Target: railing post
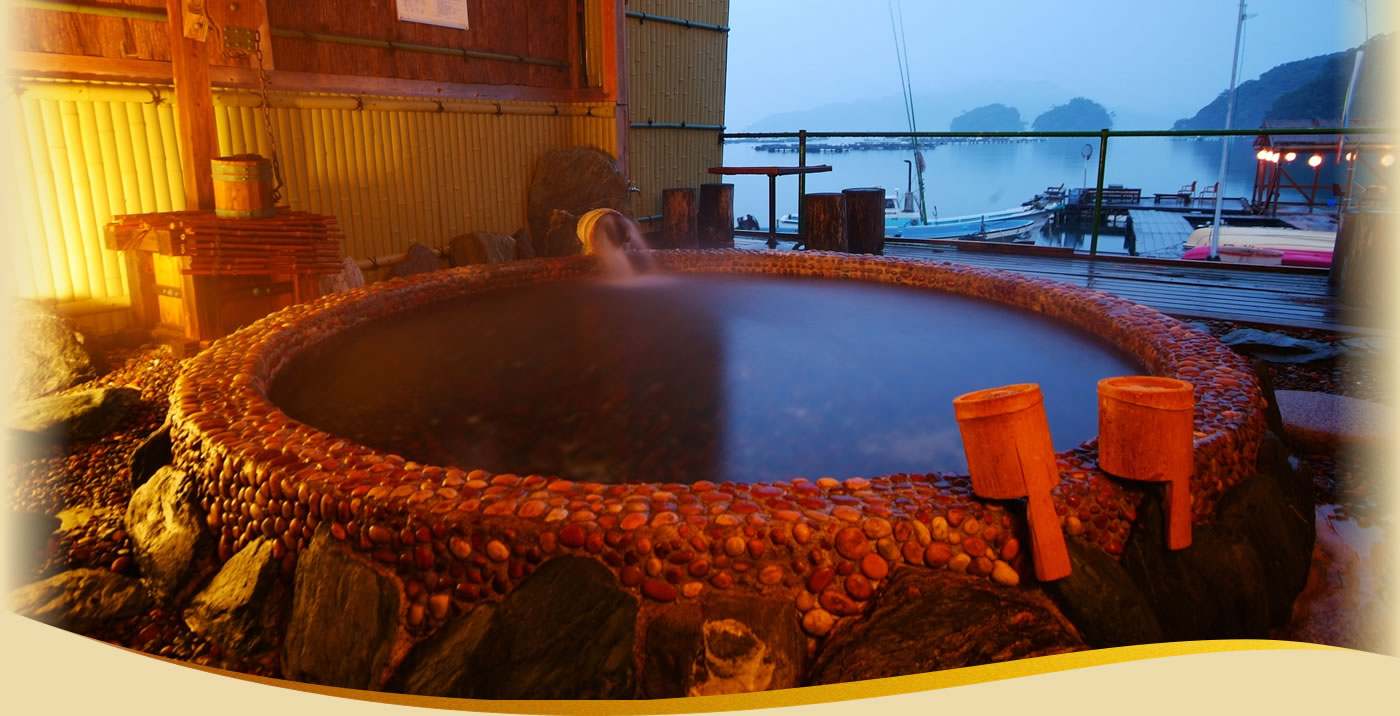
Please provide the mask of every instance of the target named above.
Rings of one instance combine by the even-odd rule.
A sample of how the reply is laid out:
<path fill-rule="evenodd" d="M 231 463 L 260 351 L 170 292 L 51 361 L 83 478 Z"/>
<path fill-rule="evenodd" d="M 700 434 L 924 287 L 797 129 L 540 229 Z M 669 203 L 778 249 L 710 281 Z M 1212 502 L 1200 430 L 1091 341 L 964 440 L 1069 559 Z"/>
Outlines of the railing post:
<path fill-rule="evenodd" d="M 800 237 L 806 237 L 805 178 L 805 173 L 798 173 L 798 233 Z M 806 149 L 807 131 L 803 129 L 798 131 L 799 147 L 798 167 L 806 168 Z"/>
<path fill-rule="evenodd" d="M 1109 134 L 1109 129 L 1105 128 L 1100 131 L 1100 147 L 1095 200 L 1090 251 L 1090 256 L 1096 256 L 1099 233 L 1099 224 L 1102 206 L 1106 160 L 1106 152 Z"/>

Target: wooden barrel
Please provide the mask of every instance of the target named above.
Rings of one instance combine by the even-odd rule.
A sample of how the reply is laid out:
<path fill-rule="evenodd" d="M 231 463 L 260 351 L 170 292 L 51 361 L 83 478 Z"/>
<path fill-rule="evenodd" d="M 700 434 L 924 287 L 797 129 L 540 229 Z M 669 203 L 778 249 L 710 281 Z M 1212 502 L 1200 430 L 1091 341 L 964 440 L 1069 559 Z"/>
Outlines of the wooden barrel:
<path fill-rule="evenodd" d="M 846 208 L 844 195 L 840 193 L 808 193 L 803 197 L 806 220 L 806 246 L 808 250 L 846 252 L 848 248 L 846 229 Z"/>
<path fill-rule="evenodd" d="M 216 158 L 211 160 L 216 215 L 225 218 L 259 218 L 273 216 L 276 211 L 274 200 L 275 181 L 271 161 L 256 154 L 243 154 Z"/>
<path fill-rule="evenodd" d="M 1067 577 L 1071 571 L 1070 561 L 1050 492 L 1060 478 L 1039 386 L 1035 384 L 1015 384 L 966 394 L 953 399 L 954 411 L 959 425 L 974 491 L 978 496 L 991 499 L 1010 499 L 1027 496 L 1027 515 L 1036 576 L 1041 582 Z"/>
<path fill-rule="evenodd" d="M 1151 376 L 1126 376 L 1101 379 L 1098 384 L 1099 426 L 1099 465 L 1103 470 L 1118 477 L 1140 481 L 1167 483 L 1168 548 L 1181 549 L 1191 544 L 1191 516 L 1190 479 L 1194 466 L 1194 386 L 1183 380 Z"/>
<path fill-rule="evenodd" d="M 685 187 L 663 189 L 663 245 L 659 248 L 670 248 L 693 249 L 698 247 L 697 218 L 697 192 L 695 188 Z"/>
<path fill-rule="evenodd" d="M 705 183 L 700 185 L 698 211 L 698 243 L 700 248 L 734 248 L 733 183 Z"/>
<path fill-rule="evenodd" d="M 850 253 L 883 255 L 885 231 L 884 216 L 885 190 L 881 188 L 853 188 L 844 190 L 847 218 L 847 240 Z"/>

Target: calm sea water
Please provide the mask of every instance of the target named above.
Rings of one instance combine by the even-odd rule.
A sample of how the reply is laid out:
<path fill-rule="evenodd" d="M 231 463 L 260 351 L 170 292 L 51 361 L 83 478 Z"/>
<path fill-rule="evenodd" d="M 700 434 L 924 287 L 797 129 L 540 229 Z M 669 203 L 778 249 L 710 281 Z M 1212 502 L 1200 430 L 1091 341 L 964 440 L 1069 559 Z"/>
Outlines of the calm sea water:
<path fill-rule="evenodd" d="M 1017 206 L 1050 186 L 1064 185 L 1068 189 L 1095 185 L 1099 158 L 1098 140 L 1051 139 L 1013 144 L 948 144 L 924 150 L 927 167 L 924 177 L 926 202 L 941 216 L 957 216 Z M 1220 166 L 1221 142 L 1151 137 L 1114 138 L 1109 141 L 1104 183 L 1142 189 L 1143 195 L 1172 192 L 1195 180 L 1198 189 L 1216 182 Z M 831 164 L 832 172 L 807 175 L 807 192 L 835 192 L 848 188 L 876 186 L 906 189 L 909 151 L 861 151 L 857 152 L 808 154 L 807 164 Z M 751 214 L 766 228 L 768 217 L 768 183 L 766 177 L 731 176 L 723 180 L 735 184 L 735 217 Z M 1224 196 L 1248 196 L 1252 190 L 1256 163 L 1250 137 L 1233 143 Z M 758 151 L 753 143 L 726 143 L 723 162 L 730 166 L 797 165 L 797 154 Z M 778 177 L 776 204 L 778 216 L 797 211 L 797 177 Z M 1058 231 L 1038 237 L 1038 243 L 1088 248 L 1088 234 Z M 1122 237 L 1101 234 L 1099 251 L 1123 252 Z M 1087 141 L 1092 147 L 1092 157 L 1086 162 L 1081 153 Z M 810 143 L 853 141 L 838 139 Z"/>
<path fill-rule="evenodd" d="M 1040 383 L 1055 446 L 1064 450 L 1097 433 L 1097 380 L 1142 371 L 1135 361 L 1098 337 L 1030 312 L 952 294 L 864 282 L 659 275 L 621 281 L 568 281 L 490 292 L 427 306 L 335 336 L 300 355 L 273 381 L 272 400 L 294 418 L 364 444 L 427 463 L 602 481 L 759 481 L 966 469 L 951 400 L 964 392 L 1022 382 Z"/>

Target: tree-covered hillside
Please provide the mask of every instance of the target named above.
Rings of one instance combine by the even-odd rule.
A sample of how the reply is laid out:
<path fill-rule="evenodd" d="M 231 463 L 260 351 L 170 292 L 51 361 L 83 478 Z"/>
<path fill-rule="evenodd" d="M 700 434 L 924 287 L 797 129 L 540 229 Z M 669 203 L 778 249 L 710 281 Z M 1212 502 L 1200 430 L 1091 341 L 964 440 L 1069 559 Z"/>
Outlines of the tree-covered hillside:
<path fill-rule="evenodd" d="M 1066 131 L 1097 130 L 1112 127 L 1112 114 L 1100 104 L 1083 97 L 1075 97 L 1066 104 L 1056 106 L 1036 117 L 1031 128 L 1036 131 Z"/>
<path fill-rule="evenodd" d="M 951 120 L 949 130 L 955 132 L 1004 131 L 1011 132 L 1024 130 L 1025 123 L 1021 119 L 1018 109 L 998 103 L 983 106 L 964 112 Z"/>

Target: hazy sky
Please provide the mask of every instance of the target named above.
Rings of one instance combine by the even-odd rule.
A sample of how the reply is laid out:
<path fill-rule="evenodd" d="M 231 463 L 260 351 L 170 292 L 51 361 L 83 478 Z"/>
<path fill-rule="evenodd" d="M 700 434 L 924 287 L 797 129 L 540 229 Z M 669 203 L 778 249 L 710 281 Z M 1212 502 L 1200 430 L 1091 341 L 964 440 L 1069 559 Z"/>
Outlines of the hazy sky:
<path fill-rule="evenodd" d="M 1120 111 L 1125 110 L 1175 119 L 1191 115 L 1228 86 L 1238 0 L 959 0 L 902 0 L 901 6 L 914 92 L 937 92 L 986 81 L 1043 79 Z M 901 90 L 889 9 L 886 0 L 730 0 L 726 125 L 736 132 L 769 114 L 855 99 L 900 95 Z M 1362 42 L 1367 8 L 1371 35 L 1396 30 L 1395 1 L 1385 0 L 1248 0 L 1239 82 L 1252 79 L 1277 64 L 1349 48 Z M 948 127 L 919 127 L 933 132 Z"/>

